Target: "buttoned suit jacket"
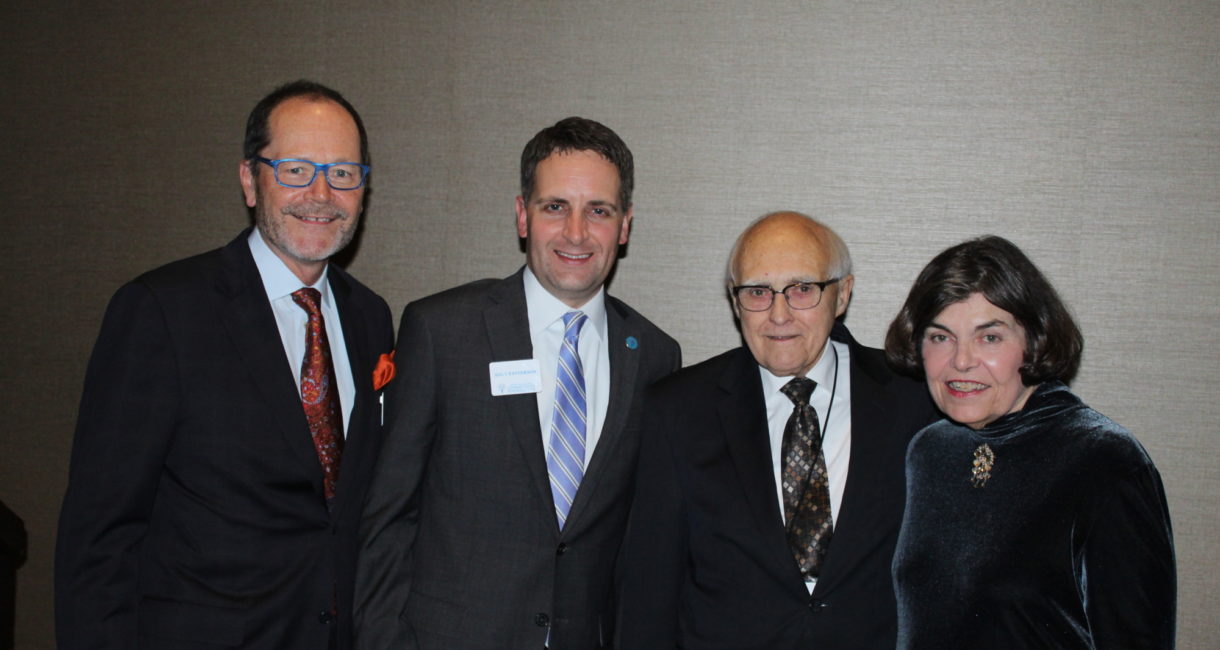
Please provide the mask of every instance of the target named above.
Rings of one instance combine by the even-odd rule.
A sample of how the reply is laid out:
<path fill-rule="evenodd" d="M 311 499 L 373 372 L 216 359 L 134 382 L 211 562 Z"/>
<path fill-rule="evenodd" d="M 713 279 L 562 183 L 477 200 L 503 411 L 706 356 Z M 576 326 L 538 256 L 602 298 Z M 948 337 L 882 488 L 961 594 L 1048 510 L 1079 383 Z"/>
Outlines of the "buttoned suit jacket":
<path fill-rule="evenodd" d="M 333 264 L 327 278 L 339 313 L 356 391 L 335 499 L 329 513 L 322 489 L 323 474 L 268 298 L 248 245 L 248 229 L 225 247 L 148 272 L 118 290 L 108 307 L 86 375 L 58 535 L 55 582 L 58 647 L 62 650 L 154 648 L 158 650 L 218 648 L 321 650 L 350 632 L 332 626 L 348 625 L 359 509 L 380 439 L 380 404 L 371 379 L 376 360 L 392 346 L 392 319 L 385 301 Z"/>
<path fill-rule="evenodd" d="M 539 650 L 549 637 L 550 650 L 588 650 L 609 645 L 612 628 L 613 569 L 630 506 L 639 441 L 640 400 L 644 387 L 680 366 L 678 343 L 619 300 L 606 295 L 610 389 L 605 422 L 562 532 L 558 525 L 549 482 L 535 393 L 491 396 L 489 363 L 533 358 L 522 272 L 504 279 L 475 282 L 408 304 L 400 322 L 397 358 L 404 372 L 389 394 L 391 419 L 365 512 L 357 585 L 357 647 L 365 649 L 414 648 L 425 650 Z"/>
<path fill-rule="evenodd" d="M 924 384 L 894 375 L 885 365 L 881 351 L 860 346 L 840 323 L 831 335 L 849 346 L 851 389 L 851 450 L 846 484 L 832 538 L 815 590 L 810 596 L 788 546 L 778 500 L 759 367 L 747 347 L 735 349 L 672 375 L 650 391 L 635 503 L 623 549 L 618 644 L 623 649 L 809 649 L 894 648 L 896 641 L 896 606 L 889 570 L 904 506 L 904 457 L 907 444 L 917 430 L 933 419 L 934 410 Z"/>

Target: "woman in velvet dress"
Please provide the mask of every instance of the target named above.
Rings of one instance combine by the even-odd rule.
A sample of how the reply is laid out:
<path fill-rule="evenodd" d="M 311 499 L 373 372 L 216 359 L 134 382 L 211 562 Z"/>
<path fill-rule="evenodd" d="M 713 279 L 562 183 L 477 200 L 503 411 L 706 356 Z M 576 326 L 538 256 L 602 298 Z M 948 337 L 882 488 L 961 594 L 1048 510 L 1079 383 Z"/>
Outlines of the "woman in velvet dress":
<path fill-rule="evenodd" d="M 1161 478 L 1144 449 L 1128 431 L 1086 405 L 1065 386 L 1077 369 L 1083 345 L 1081 334 L 1053 288 L 1019 248 L 1000 237 L 985 237 L 956 245 L 937 256 L 921 273 L 886 337 L 886 356 L 897 369 L 926 377 L 933 400 L 947 417 L 916 434 L 907 451 L 907 507 L 893 564 L 899 622 L 900 649 L 989 648 L 1173 648 L 1176 602 L 1176 578 L 1171 528 Z"/>

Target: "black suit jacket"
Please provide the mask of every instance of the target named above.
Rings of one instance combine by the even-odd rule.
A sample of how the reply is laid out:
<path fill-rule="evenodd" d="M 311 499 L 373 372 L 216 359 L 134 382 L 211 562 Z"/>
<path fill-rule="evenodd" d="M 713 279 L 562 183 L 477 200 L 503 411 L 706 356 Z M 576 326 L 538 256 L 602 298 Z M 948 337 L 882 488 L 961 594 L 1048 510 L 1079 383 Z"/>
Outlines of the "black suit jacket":
<path fill-rule="evenodd" d="M 619 300 L 606 296 L 611 388 L 605 423 L 562 533 L 558 527 L 549 484 L 535 393 L 492 397 L 488 363 L 532 358 L 522 273 L 504 279 L 475 282 L 408 304 L 401 319 L 397 358 L 404 371 L 390 392 L 391 419 L 365 512 L 357 586 L 357 646 L 364 649 L 417 648 L 428 650 L 541 650 L 549 632 L 551 650 L 587 650 L 607 645 L 612 631 L 613 567 L 629 512 L 640 434 L 640 398 L 645 387 L 681 365 L 678 344 Z"/>
<path fill-rule="evenodd" d="M 111 300 L 87 371 L 58 536 L 55 583 L 58 647 L 62 650 L 85 648 L 239 648 L 325 650 L 337 622 L 331 612 L 337 601 L 341 620 L 350 610 L 356 526 L 367 480 L 380 440 L 380 404 L 372 383 L 373 365 L 392 343 L 392 321 L 386 302 L 333 264 L 327 274 L 339 312 L 356 389 L 333 512 L 328 512 L 322 490 L 322 474 L 294 380 L 263 285 L 247 243 L 248 229 L 226 247 L 159 268 L 122 287 Z"/>
<path fill-rule="evenodd" d="M 635 503 L 623 549 L 618 647 L 633 650 L 656 648 L 721 649 L 735 648 L 804 649 L 894 648 L 896 640 L 896 607 L 889 570 L 904 506 L 904 453 L 911 436 L 932 418 L 934 411 L 924 384 L 896 376 L 886 368 L 881 352 L 858 345 L 843 326 L 837 324 L 831 338 L 849 343 L 852 417 L 851 450 L 846 486 L 830 547 L 811 597 L 788 548 L 776 490 L 759 367 L 747 348 L 736 349 L 672 375 L 650 391 Z"/>

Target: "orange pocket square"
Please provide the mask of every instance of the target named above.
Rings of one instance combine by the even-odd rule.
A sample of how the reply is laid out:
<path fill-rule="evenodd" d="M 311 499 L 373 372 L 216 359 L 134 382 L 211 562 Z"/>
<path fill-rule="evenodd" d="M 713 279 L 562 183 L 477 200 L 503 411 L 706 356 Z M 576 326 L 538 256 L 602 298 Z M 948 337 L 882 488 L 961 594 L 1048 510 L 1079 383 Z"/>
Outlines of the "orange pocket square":
<path fill-rule="evenodd" d="M 393 359 L 394 355 L 394 351 L 380 355 L 373 373 L 373 384 L 375 390 L 380 390 L 394 378 L 396 374 L 396 367 Z"/>

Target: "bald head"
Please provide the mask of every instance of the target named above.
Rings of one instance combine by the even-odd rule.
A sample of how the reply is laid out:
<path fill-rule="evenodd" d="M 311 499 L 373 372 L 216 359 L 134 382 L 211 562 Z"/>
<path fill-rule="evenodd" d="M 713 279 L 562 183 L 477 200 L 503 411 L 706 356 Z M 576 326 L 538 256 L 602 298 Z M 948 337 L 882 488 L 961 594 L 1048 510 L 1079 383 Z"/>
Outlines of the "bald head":
<path fill-rule="evenodd" d="M 743 338 L 757 362 L 777 377 L 802 376 L 814 366 L 823 353 L 836 319 L 846 310 L 854 283 L 847 248 L 833 231 L 808 216 L 793 212 L 778 212 L 764 216 L 748 227 L 735 244 L 729 263 L 729 286 L 752 287 L 742 292 L 766 295 L 768 289 L 775 294 L 769 307 L 753 311 L 744 307 L 734 293 L 733 308 L 740 322 Z M 802 298 L 811 295 L 820 297 L 812 307 L 807 300 L 797 300 L 798 308 L 792 306 L 783 292 L 790 287 L 802 292 Z"/>
<path fill-rule="evenodd" d="M 808 216 L 797 212 L 781 211 L 765 215 L 754 221 L 738 238 L 730 254 L 725 282 L 731 287 L 739 283 L 741 263 L 745 255 L 767 255 L 769 251 L 799 246 L 808 250 L 811 255 L 826 260 L 825 277 L 845 277 L 851 275 L 852 269 L 850 255 L 845 243 L 833 230 Z"/>

